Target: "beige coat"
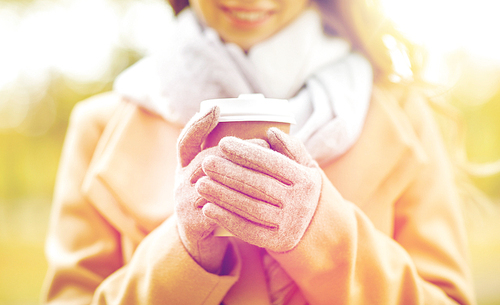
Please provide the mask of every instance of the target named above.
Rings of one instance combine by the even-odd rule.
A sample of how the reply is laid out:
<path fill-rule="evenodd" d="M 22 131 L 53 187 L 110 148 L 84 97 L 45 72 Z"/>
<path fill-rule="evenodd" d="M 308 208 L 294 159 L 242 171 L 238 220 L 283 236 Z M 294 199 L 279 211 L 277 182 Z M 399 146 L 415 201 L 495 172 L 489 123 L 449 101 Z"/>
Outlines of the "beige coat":
<path fill-rule="evenodd" d="M 220 276 L 205 272 L 186 252 L 177 234 L 173 197 L 173 186 L 176 163 L 176 139 L 181 129 L 112 94 L 105 94 L 80 103 L 73 112 L 64 147 L 59 171 L 47 244 L 49 267 L 43 294 L 44 302 L 54 304 L 221 304 L 269 304 L 265 274 L 258 248 L 234 239 L 236 262 L 228 275 Z M 272 255 L 300 287 L 289 304 L 300 304 L 305 299 L 312 304 L 475 304 L 468 264 L 466 237 L 459 203 L 450 167 L 438 130 L 426 101 L 416 95 L 396 97 L 376 87 L 361 138 L 348 152 L 323 169 L 325 176 L 332 183 L 325 183 L 315 217 L 299 245 L 289 253 Z"/>

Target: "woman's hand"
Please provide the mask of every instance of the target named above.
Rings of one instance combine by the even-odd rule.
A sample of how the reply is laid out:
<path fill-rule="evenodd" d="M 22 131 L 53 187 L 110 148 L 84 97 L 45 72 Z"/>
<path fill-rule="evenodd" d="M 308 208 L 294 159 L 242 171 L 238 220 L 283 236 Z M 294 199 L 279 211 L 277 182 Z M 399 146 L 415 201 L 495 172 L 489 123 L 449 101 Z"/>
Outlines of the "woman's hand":
<path fill-rule="evenodd" d="M 285 252 L 291 250 L 299 243 L 312 219 L 319 200 L 322 180 L 319 167 L 311 158 L 301 143 L 276 128 L 271 128 L 268 132 L 268 139 L 271 149 L 267 149 L 255 144 L 232 137 L 223 138 L 219 144 L 223 157 L 215 155 L 207 156 L 202 163 L 203 170 L 207 176 L 200 178 L 196 184 L 197 191 L 208 201 L 203 208 L 204 214 L 244 241 L 275 252 Z"/>
<path fill-rule="evenodd" d="M 219 225 L 213 220 L 203 215 L 202 210 L 207 201 L 198 194 L 195 188 L 196 181 L 204 175 L 201 165 L 203 160 L 209 155 L 218 156 L 223 156 L 218 147 L 210 148 L 202 151 L 201 146 L 206 137 L 218 123 L 219 109 L 214 107 L 208 113 L 195 116 L 184 128 L 178 141 L 178 155 L 179 163 L 176 174 L 175 197 L 175 209 L 178 219 L 178 229 L 181 240 L 187 250 L 197 263 L 207 271 L 213 273 L 219 272 L 228 244 L 228 238 L 213 237 L 213 231 Z"/>
<path fill-rule="evenodd" d="M 178 140 L 178 155 L 179 163 L 176 174 L 175 197 L 176 204 L 175 209 L 178 220 L 178 229 L 181 240 L 187 250 L 196 262 L 207 271 L 213 273 L 218 273 L 220 269 L 228 244 L 228 238 L 214 236 L 214 231 L 218 226 L 217 222 L 203 214 L 204 207 L 207 202 L 195 189 L 195 185 L 199 179 L 205 175 L 202 169 L 202 161 L 209 156 L 225 157 L 218 146 L 202 150 L 202 145 L 208 135 L 218 123 L 219 108 L 212 108 L 209 112 L 193 117 L 183 130 Z M 254 139 L 246 141 L 269 149 L 269 144 L 263 140 Z"/>

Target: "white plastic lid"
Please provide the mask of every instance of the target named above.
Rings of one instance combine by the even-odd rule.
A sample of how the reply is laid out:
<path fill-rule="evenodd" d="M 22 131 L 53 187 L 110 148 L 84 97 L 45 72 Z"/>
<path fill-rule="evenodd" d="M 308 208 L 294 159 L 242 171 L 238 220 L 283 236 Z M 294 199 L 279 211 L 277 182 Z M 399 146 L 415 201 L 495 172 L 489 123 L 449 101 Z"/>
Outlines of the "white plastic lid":
<path fill-rule="evenodd" d="M 294 115 L 287 100 L 281 99 L 265 98 L 263 94 L 242 94 L 235 98 L 213 99 L 202 101 L 200 105 L 200 111 L 204 113 L 216 105 L 220 107 L 220 115 L 219 122 L 259 121 L 268 121 L 295 124 L 295 120 Z"/>

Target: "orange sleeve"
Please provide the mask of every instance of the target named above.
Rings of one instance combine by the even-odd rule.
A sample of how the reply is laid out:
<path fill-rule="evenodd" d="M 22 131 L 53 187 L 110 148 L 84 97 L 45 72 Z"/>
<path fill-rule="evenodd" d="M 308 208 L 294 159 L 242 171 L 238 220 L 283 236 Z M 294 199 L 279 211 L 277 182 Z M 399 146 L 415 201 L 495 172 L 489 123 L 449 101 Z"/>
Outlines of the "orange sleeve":
<path fill-rule="evenodd" d="M 240 266 L 237 262 L 229 275 L 221 276 L 208 273 L 199 266 L 189 255 L 178 238 L 175 217 L 170 217 L 141 241 L 129 262 L 124 264 L 120 234 L 85 198 L 80 189 L 90 163 L 92 156 L 106 124 L 113 115 L 119 115 L 121 104 L 118 97 L 104 96 L 79 104 L 72 113 L 59 168 L 46 247 L 46 254 L 49 266 L 42 293 L 42 303 L 47 304 L 135 304 L 139 303 L 156 304 L 219 304 L 227 292 L 238 278 Z"/>
<path fill-rule="evenodd" d="M 449 163 L 435 123 L 425 101 L 412 101 L 404 109 L 419 119 L 412 122 L 422 146 L 428 155 L 428 162 L 421 168 L 413 181 L 394 204 L 394 236 L 388 236 L 377 230 L 367 216 L 354 204 L 345 200 L 325 176 L 319 206 L 311 224 L 303 239 L 295 249 L 286 253 L 271 253 L 297 284 L 310 305 L 313 304 L 476 304 L 468 264 L 465 227 L 462 217 L 461 208 Z"/>

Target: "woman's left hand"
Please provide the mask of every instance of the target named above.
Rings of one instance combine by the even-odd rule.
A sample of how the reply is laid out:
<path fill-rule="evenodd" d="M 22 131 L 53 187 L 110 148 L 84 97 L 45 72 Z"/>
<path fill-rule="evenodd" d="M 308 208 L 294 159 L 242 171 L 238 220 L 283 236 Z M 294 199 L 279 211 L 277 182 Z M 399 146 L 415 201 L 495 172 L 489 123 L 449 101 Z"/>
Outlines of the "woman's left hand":
<path fill-rule="evenodd" d="M 291 250 L 299 243 L 311 221 L 319 201 L 322 181 L 321 172 L 316 162 L 310 157 L 302 143 L 275 128 L 271 128 L 268 132 L 269 149 L 232 137 L 223 138 L 219 145 L 225 157 L 209 156 L 203 161 L 202 166 L 206 176 L 197 181 L 196 188 L 198 193 L 210 202 L 203 207 L 203 213 L 241 239 L 251 244 L 276 252 L 285 252 Z"/>

